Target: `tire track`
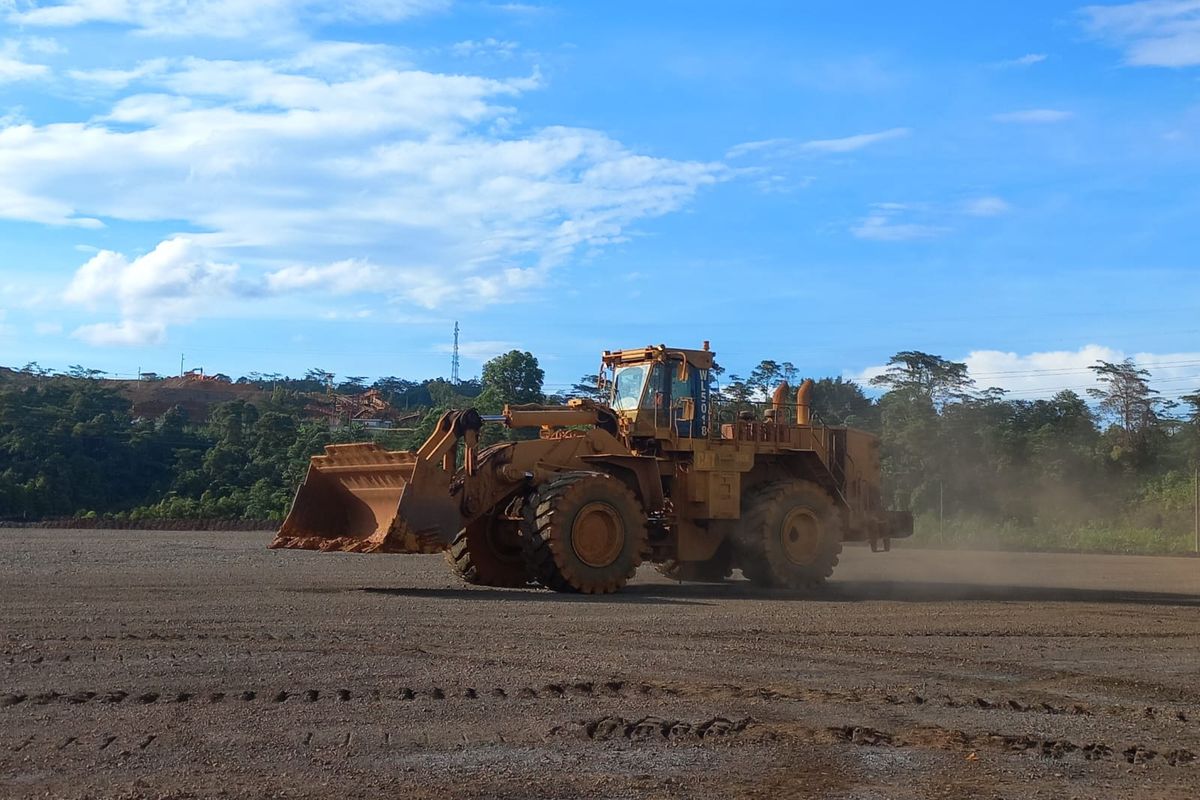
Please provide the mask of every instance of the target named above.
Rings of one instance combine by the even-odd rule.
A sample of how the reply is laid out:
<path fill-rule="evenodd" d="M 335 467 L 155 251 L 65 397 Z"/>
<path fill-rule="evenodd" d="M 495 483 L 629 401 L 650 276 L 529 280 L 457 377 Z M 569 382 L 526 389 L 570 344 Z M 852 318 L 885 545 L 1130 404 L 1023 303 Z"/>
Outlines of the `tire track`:
<path fill-rule="evenodd" d="M 1173 767 L 1187 767 L 1197 764 L 1197 754 L 1188 748 L 1175 746 L 1161 752 L 1137 743 L 1122 746 L 1100 742 L 1077 743 L 1069 740 L 1041 738 L 1026 734 L 1008 735 L 998 733 L 968 734 L 960 730 L 932 727 L 894 734 L 865 726 L 848 725 L 826 729 L 835 739 L 859 746 L 912 748 L 917 747 L 930 747 L 938 749 L 975 751 L 985 749 L 1013 754 L 1032 754 L 1043 758 L 1057 760 L 1077 756 L 1087 761 L 1123 760 L 1127 763 L 1137 765 L 1157 762 Z"/>
<path fill-rule="evenodd" d="M 714 717 L 695 723 L 653 715 L 649 715 L 633 720 L 618 716 L 606 716 L 595 719 L 572 722 L 553 727 L 548 735 L 582 738 L 594 741 L 604 741 L 623 739 L 637 742 L 659 740 L 671 741 L 723 739 L 738 735 L 757 722 L 749 717 L 734 720 L 724 717 Z"/>
<path fill-rule="evenodd" d="M 31 756 L 40 752 L 57 756 L 67 756 L 75 754 L 100 753 L 107 755 L 116 755 L 127 756 L 150 750 L 161 737 L 156 733 L 139 733 L 70 734 L 64 735 L 60 733 L 52 735 L 44 734 L 29 735 L 3 748 L 12 753 L 19 753 L 24 757 Z"/>
<path fill-rule="evenodd" d="M 852 724 L 823 728 L 816 728 L 787 724 L 764 724 L 750 717 L 734 720 L 718 715 L 698 724 L 652 715 L 634 719 L 610 715 L 555 725 L 548 733 L 548 738 L 572 738 L 595 742 L 624 741 L 644 743 L 727 739 L 753 729 L 756 741 L 800 740 L 815 743 L 845 743 L 859 747 L 949 750 L 966 753 L 967 760 L 976 760 L 978 751 L 984 750 L 1011 755 L 1030 755 L 1049 760 L 1080 759 L 1086 762 L 1121 761 L 1131 765 L 1163 765 L 1175 768 L 1200 768 L 1200 754 L 1186 747 L 1171 745 L 1158 750 L 1139 743 L 1120 745 L 1098 741 L 1078 742 L 1065 739 L 1040 738 L 1026 734 L 1011 735 L 998 733 L 970 734 L 960 730 L 929 726 L 898 732 L 889 732 L 865 725 Z"/>
<path fill-rule="evenodd" d="M 870 688 L 845 690 L 746 686 L 735 684 L 697 685 L 617 680 L 553 682 L 537 686 L 527 685 L 483 687 L 401 686 L 389 690 L 300 687 L 257 689 L 188 689 L 160 690 L 93 689 L 69 691 L 11 692 L 0 694 L 0 711 L 29 706 L 66 705 L 80 707 L 89 706 L 254 703 L 273 705 L 397 701 L 474 702 L 646 697 L 725 701 L 746 700 L 768 703 L 811 703 L 847 705 L 948 708 L 985 712 L 1004 712 L 1061 716 L 1098 716 L 1177 723 L 1192 723 L 1190 712 L 1180 708 L 1107 705 L 1096 707 L 1078 702 L 1057 703 L 1008 696 L 948 695 L 926 696 L 914 690 L 900 693 Z"/>

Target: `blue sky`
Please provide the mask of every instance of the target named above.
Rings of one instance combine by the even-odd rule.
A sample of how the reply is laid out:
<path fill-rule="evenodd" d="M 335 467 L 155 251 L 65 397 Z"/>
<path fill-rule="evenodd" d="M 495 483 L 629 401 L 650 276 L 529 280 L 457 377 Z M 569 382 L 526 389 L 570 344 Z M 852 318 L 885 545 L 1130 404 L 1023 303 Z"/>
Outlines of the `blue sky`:
<path fill-rule="evenodd" d="M 122 375 L 196 367 L 233 374 L 327 369 L 341 375 L 446 375 L 452 323 L 463 326 L 463 374 L 476 374 L 483 359 L 515 346 L 538 354 L 553 390 L 594 368 L 602 348 L 711 340 L 722 364 L 743 374 L 761 358 L 791 360 L 806 374 L 867 377 L 899 349 L 921 349 L 967 361 L 980 384 L 1004 386 L 1019 398 L 1088 385 L 1090 362 L 1130 356 L 1151 368 L 1167 396 L 1200 387 L 1200 1 L 1168 0 L 1092 5 L 1071 2 L 777 3 L 502 3 L 441 0 L 70 0 L 50 3 L 0 0 L 0 364 L 88 365 Z"/>

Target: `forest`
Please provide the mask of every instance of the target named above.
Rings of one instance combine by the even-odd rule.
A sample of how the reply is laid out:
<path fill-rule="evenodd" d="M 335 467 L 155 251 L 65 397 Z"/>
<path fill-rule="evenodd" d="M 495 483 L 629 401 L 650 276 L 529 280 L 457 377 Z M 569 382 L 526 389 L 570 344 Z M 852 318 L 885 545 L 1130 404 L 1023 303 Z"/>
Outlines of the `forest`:
<path fill-rule="evenodd" d="M 1065 390 L 1048 399 L 1010 399 L 1001 389 L 976 387 L 965 365 L 923 352 L 903 351 L 890 358 L 887 370 L 865 387 L 839 377 L 816 379 L 812 408 L 820 423 L 863 428 L 881 435 L 886 500 L 893 506 L 915 512 L 918 542 L 947 545 L 1130 552 L 1183 552 L 1193 548 L 1194 477 L 1200 455 L 1200 392 L 1165 402 L 1153 386 L 1150 373 L 1131 361 L 1093 365 L 1097 385 L 1084 396 Z M 300 378 L 254 373 L 236 380 L 259 387 L 261 401 L 236 400 L 214 406 L 206 419 L 192 419 L 178 406 L 152 419 L 135 415 L 129 401 L 96 371 L 78 367 L 54 375 L 34 364 L 0 374 L 0 521 L 16 522 L 75 517 L 121 520 L 178 519 L 279 520 L 284 513 L 311 457 L 327 443 L 364 440 L 370 433 L 355 424 L 333 425 L 304 412 L 313 393 L 376 390 L 394 406 L 414 411 L 409 428 L 374 434 L 383 446 L 400 450 L 420 444 L 444 409 L 469 406 L 495 414 L 507 403 L 560 402 L 573 395 L 604 399 L 593 375 L 584 377 L 562 396 L 544 394 L 544 374 L 533 354 L 515 350 L 488 361 L 479 378 L 457 383 L 387 377 L 375 381 L 313 369 Z M 789 362 L 764 360 L 745 377 L 715 370 L 714 391 L 719 401 L 735 406 L 753 404 L 784 379 L 796 384 L 801 372 Z M 492 426 L 488 438 L 529 435 Z"/>

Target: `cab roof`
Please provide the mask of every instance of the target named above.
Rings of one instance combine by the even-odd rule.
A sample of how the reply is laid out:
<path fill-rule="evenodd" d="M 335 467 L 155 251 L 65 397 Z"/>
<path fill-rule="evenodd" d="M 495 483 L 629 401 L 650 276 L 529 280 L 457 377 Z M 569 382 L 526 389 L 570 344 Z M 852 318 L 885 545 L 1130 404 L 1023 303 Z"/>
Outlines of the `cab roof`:
<path fill-rule="evenodd" d="M 713 367 L 715 353 L 710 350 L 706 340 L 703 349 L 670 348 L 664 345 L 648 345 L 644 347 L 611 351 L 605 350 L 602 356 L 602 363 L 608 366 L 618 366 L 683 357 L 690 365 L 700 369 L 709 369 Z"/>

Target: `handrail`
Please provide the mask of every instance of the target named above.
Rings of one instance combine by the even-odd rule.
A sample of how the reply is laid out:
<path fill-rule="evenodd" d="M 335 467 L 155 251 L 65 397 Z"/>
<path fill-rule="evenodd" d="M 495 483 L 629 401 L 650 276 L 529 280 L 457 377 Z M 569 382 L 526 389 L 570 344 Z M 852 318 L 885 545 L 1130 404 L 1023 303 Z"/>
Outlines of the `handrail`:
<path fill-rule="evenodd" d="M 743 425 L 748 423 L 763 426 L 759 430 L 771 430 L 770 438 L 760 440 L 778 443 L 782 441 L 785 430 L 800 430 L 800 440 L 797 444 L 813 451 L 829 471 L 835 482 L 834 492 L 845 502 L 844 486 L 847 473 L 843 466 L 835 462 L 833 458 L 831 435 L 833 429 L 815 414 L 811 417 L 809 425 L 797 425 L 793 419 L 773 424 L 764 421 L 765 412 L 774 405 L 769 401 L 710 401 L 710 422 L 708 428 L 709 439 L 722 439 L 722 426 L 730 423 L 735 441 L 740 439 Z M 740 414 L 748 411 L 753 414 L 753 419 L 744 421 L 739 419 Z M 777 416 L 782 412 L 781 408 L 775 411 Z M 723 415 L 729 416 L 728 420 L 722 419 Z M 844 456 L 849 460 L 848 451 Z M 764 427 L 771 424 L 770 429 Z"/>

